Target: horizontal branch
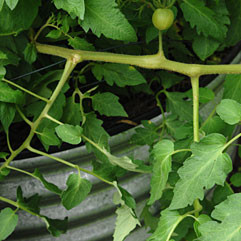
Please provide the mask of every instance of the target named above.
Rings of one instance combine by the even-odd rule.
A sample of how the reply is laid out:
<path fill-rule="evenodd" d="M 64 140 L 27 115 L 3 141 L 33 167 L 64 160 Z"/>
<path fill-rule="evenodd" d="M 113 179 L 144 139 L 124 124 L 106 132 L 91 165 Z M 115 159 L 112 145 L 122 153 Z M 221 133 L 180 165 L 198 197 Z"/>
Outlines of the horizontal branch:
<path fill-rule="evenodd" d="M 158 54 L 141 56 L 131 55 L 118 54 L 105 52 L 85 51 L 81 50 L 76 50 L 55 46 L 36 43 L 36 47 L 39 53 L 47 54 L 57 56 L 68 59 L 74 56 L 79 56 L 79 62 L 86 61 L 96 61 L 113 63 L 128 64 L 140 67 L 151 69 L 163 69 L 171 71 L 180 73 L 191 77 L 195 77 L 203 75 L 214 74 L 241 74 L 241 64 L 219 65 L 210 65 L 190 64 L 173 61 L 167 59 L 162 55 Z"/>

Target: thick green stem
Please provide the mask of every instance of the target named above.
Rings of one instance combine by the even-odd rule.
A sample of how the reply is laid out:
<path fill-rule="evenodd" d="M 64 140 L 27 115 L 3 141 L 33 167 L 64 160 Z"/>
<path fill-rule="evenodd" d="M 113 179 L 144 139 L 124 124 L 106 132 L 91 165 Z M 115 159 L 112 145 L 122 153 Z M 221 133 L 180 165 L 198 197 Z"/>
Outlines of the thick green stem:
<path fill-rule="evenodd" d="M 80 61 L 97 61 L 117 63 L 124 64 L 128 64 L 150 69 L 163 69 L 171 71 L 176 72 L 189 76 L 194 77 L 202 75 L 215 74 L 241 74 L 241 64 L 221 65 L 210 65 L 190 64 L 182 63 L 170 60 L 164 58 L 159 54 L 139 56 L 118 54 L 112 53 L 102 52 L 86 51 L 69 49 L 55 46 L 47 45 L 36 43 L 36 47 L 39 53 L 47 54 L 62 57 L 67 59 L 71 56 L 75 55 L 79 56 Z"/>
<path fill-rule="evenodd" d="M 193 128 L 194 140 L 195 142 L 199 142 L 199 76 L 197 77 L 192 77 L 191 80 L 193 95 Z"/>
<path fill-rule="evenodd" d="M 194 76 L 196 77 L 191 77 L 191 81 L 193 94 L 193 126 L 194 142 L 199 142 L 200 138 L 199 137 L 199 76 Z M 197 198 L 194 202 L 195 216 L 198 217 L 199 215 L 199 211 L 203 210 L 202 209 L 202 207 L 198 199 Z"/>

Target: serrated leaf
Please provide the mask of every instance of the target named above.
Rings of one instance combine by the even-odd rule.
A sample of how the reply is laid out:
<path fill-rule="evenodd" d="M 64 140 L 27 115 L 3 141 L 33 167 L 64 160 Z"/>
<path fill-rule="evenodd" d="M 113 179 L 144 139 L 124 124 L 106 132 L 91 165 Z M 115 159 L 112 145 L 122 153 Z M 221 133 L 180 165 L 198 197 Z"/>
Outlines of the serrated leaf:
<path fill-rule="evenodd" d="M 141 84 L 146 83 L 146 81 L 142 75 L 132 66 L 121 64 L 116 64 L 109 63 L 105 64 L 95 64 L 95 65 L 92 69 L 92 71 L 96 78 L 100 81 L 104 78 L 105 80 L 109 85 L 113 86 L 114 82 L 118 87 L 123 87 L 127 85 L 129 86 L 133 86 Z"/>
<path fill-rule="evenodd" d="M 218 115 L 220 116 L 222 120 L 231 125 L 233 125 L 239 123 L 241 120 L 241 103 L 240 105 L 237 101 L 229 99 L 223 99 L 219 105 L 218 105 L 216 110 Z"/>
<path fill-rule="evenodd" d="M 56 137 L 55 130 L 51 128 L 45 127 L 42 131 L 40 135 L 40 138 L 43 143 L 47 145 L 51 145 L 56 146 L 60 144 L 61 143 L 57 136 Z"/>
<path fill-rule="evenodd" d="M 61 140 L 70 144 L 74 144 L 72 145 L 78 144 L 82 141 L 81 136 L 83 129 L 79 126 L 77 125 L 75 126 L 67 124 L 63 124 L 56 127 L 55 130 L 57 134 Z"/>
<path fill-rule="evenodd" d="M 149 211 L 149 207 L 147 206 L 145 206 L 141 214 L 140 219 L 141 217 L 144 221 L 145 225 L 145 227 L 150 227 L 150 228 L 153 233 L 156 229 L 158 224 L 159 218 L 156 217 L 152 215 L 153 214 Z"/>
<path fill-rule="evenodd" d="M 18 221 L 18 215 L 16 215 L 14 211 L 10 208 L 5 208 L 1 210 L 0 215 L 0 240 L 5 240 L 14 230 L 17 225 Z"/>
<path fill-rule="evenodd" d="M 12 89 L 12 88 L 7 85 L 6 83 L 0 82 L 0 101 L 4 102 L 17 104 L 21 104 L 23 100 L 23 95 L 21 91 Z"/>
<path fill-rule="evenodd" d="M 241 94 L 240 96 L 241 90 L 241 75 L 237 74 L 230 74 L 232 75 L 227 75 L 225 79 L 224 88 L 223 99 L 231 99 L 237 101 L 239 103 L 241 103 Z"/>
<path fill-rule="evenodd" d="M 13 121 L 15 116 L 16 110 L 15 106 L 12 104 L 8 103 L 0 102 L 0 120 L 2 124 L 3 128 L 6 131 L 4 132 L 8 131 L 9 127 Z"/>
<path fill-rule="evenodd" d="M 223 187 L 218 185 L 215 189 L 213 193 L 212 200 L 213 205 L 216 205 L 222 202 L 227 199 L 228 196 L 233 194 L 233 190 L 231 189 L 229 184 L 225 182 Z"/>
<path fill-rule="evenodd" d="M 228 27 L 227 37 L 225 41 L 225 44 L 228 46 L 232 46 L 236 44 L 241 38 L 241 33 L 239 30 L 241 23 L 240 13 L 241 11 L 241 1 L 233 0 L 228 0 L 230 1 L 226 1 L 226 3 L 228 10 L 230 14 L 230 20 L 231 22 L 229 28 Z"/>
<path fill-rule="evenodd" d="M 16 6 L 19 0 L 5 0 L 5 2 L 10 9 L 13 10 Z"/>
<path fill-rule="evenodd" d="M 47 181 L 40 172 L 39 169 L 36 168 L 34 171 L 33 175 L 39 179 L 37 180 L 40 180 L 42 182 L 46 189 L 59 195 L 62 193 L 62 190 L 61 190 L 54 184 Z"/>
<path fill-rule="evenodd" d="M 131 142 L 135 144 L 141 145 L 145 145 L 146 144 L 151 146 L 160 136 L 159 135 L 157 132 L 157 126 L 153 123 L 150 121 L 142 121 L 141 123 L 143 124 L 144 128 L 140 127 L 135 129 L 135 133 L 136 132 L 131 138 Z"/>
<path fill-rule="evenodd" d="M 25 0 L 23 1 L 19 1 L 15 8 L 12 11 L 5 3 L 3 6 L 0 12 L 0 35 L 13 35 L 13 34 L 17 35 L 21 31 L 29 29 L 38 13 L 38 7 L 40 6 L 41 2 L 40 0 L 34 0 L 36 1 L 29 0 Z M 10 0 L 8 1 L 12 1 L 14 0 Z"/>
<path fill-rule="evenodd" d="M 220 44 L 220 42 L 212 38 L 203 36 L 202 35 L 200 36 L 196 36 L 192 44 L 192 47 L 194 51 L 201 60 L 204 61 L 215 52 L 218 48 Z"/>
<path fill-rule="evenodd" d="M 174 230 L 181 221 L 182 221 L 183 217 L 176 211 L 173 211 L 165 210 L 161 212 L 161 216 L 159 221 L 158 226 L 154 233 L 146 240 L 149 241 L 166 241 L 170 240 L 172 234 Z"/>
<path fill-rule="evenodd" d="M 120 186 L 118 186 L 119 189 L 122 195 L 121 197 L 122 199 L 128 207 L 134 209 L 136 208 L 136 204 L 135 200 L 129 192 Z"/>
<path fill-rule="evenodd" d="M 67 216 L 64 220 L 55 219 L 51 219 L 45 216 L 41 216 L 42 220 L 46 223 L 46 226 L 50 234 L 55 237 L 59 237 L 62 234 L 66 233 L 68 225 L 68 220 Z"/>
<path fill-rule="evenodd" d="M 93 96 L 92 97 L 92 101 L 93 109 L 97 111 L 102 115 L 111 116 L 122 116 L 126 117 L 128 116 L 123 107 L 119 102 L 119 98 L 115 95 L 111 93 L 107 92 L 105 93 L 98 93 Z"/>
<path fill-rule="evenodd" d="M 180 120 L 185 120 L 189 121 L 192 120 L 192 105 L 190 102 L 186 101 L 183 100 L 184 96 L 184 94 L 179 92 L 165 92 L 166 95 L 168 99 L 167 102 L 168 102 L 168 106 L 171 112 L 179 116 L 180 118 Z"/>
<path fill-rule="evenodd" d="M 72 38 L 68 39 L 68 41 L 69 45 L 73 47 L 74 49 L 85 50 L 89 51 L 93 51 L 95 50 L 94 46 L 85 39 L 77 37 Z"/>
<path fill-rule="evenodd" d="M 229 196 L 225 201 L 216 206 L 214 210 L 211 215 L 215 219 L 221 222 L 221 223 L 214 221 L 210 221 L 203 224 L 198 228 L 201 233 L 202 237 L 201 241 L 236 241 L 241 240 L 241 234 L 240 230 L 241 224 L 241 193 L 237 193 Z"/>
<path fill-rule="evenodd" d="M 76 17 L 76 16 L 82 20 L 84 19 L 85 9 L 85 4 L 84 0 L 54 0 L 54 3 L 57 9 L 62 9 L 68 12 L 70 16 L 72 16 Z"/>
<path fill-rule="evenodd" d="M 139 221 L 136 217 L 135 214 L 132 209 L 125 205 L 123 205 L 116 210 L 117 217 L 116 222 L 115 226 L 116 225 L 113 237 L 114 237 L 114 240 L 112 241 L 123 241 L 128 234 L 138 225 L 140 226 L 140 222 Z"/>
<path fill-rule="evenodd" d="M 226 140 L 224 136 L 220 134 L 210 134 L 202 139 L 199 143 L 193 143 L 191 147 L 193 155 L 185 161 L 183 166 L 178 171 L 180 178 L 176 185 L 174 189 L 174 196 L 171 204 L 169 208 L 170 210 L 176 209 L 183 208 L 189 205 L 192 205 L 194 200 L 198 198 L 198 199 L 202 200 L 204 197 L 204 188 L 208 189 L 212 187 L 214 184 L 223 185 L 227 175 L 232 169 L 232 161 L 228 154 L 222 152 L 225 148 Z"/>
<path fill-rule="evenodd" d="M 185 20 L 191 23 L 190 24 L 192 28 L 196 27 L 197 29 L 198 34 L 202 33 L 206 37 L 211 36 L 216 39 L 224 39 L 227 31 L 228 30 L 226 25 L 215 20 L 215 12 L 210 9 L 210 8 L 206 7 L 204 2 L 203 1 L 195 0 L 183 0 L 183 2 L 180 6 L 183 12 Z"/>
<path fill-rule="evenodd" d="M 230 181 L 233 186 L 237 187 L 241 187 L 241 173 L 239 172 L 240 173 L 236 173 L 231 176 Z"/>
<path fill-rule="evenodd" d="M 162 140 L 155 144 L 151 153 L 153 157 L 154 161 L 153 166 L 153 171 L 151 179 L 151 189 L 150 193 L 151 193 L 150 199 L 148 203 L 148 205 L 152 205 L 155 201 L 160 199 L 163 191 L 166 186 L 167 180 L 168 180 L 168 176 L 171 170 L 172 162 L 171 155 L 173 154 L 174 150 L 174 143 L 169 140 Z"/>
<path fill-rule="evenodd" d="M 199 90 L 199 102 L 202 103 L 207 103 L 212 100 L 214 99 L 215 95 L 213 91 L 211 89 L 203 87 L 200 87 Z M 193 98 L 192 89 L 186 92 L 187 97 L 191 98 L 192 100 Z"/>
<path fill-rule="evenodd" d="M 61 198 L 63 206 L 68 210 L 69 210 L 77 206 L 86 198 L 90 191 L 91 190 L 92 184 L 86 179 L 81 178 L 80 175 L 76 174 L 72 174 L 68 177 L 67 184 L 67 189 L 62 193 Z"/>
<path fill-rule="evenodd" d="M 136 41 L 137 39 L 135 31 L 131 25 L 130 25 L 125 17 L 118 8 L 118 6 L 114 0 L 103 0 L 101 1 L 89 0 L 85 2 L 86 10 L 85 16 L 82 26 L 87 32 L 90 28 L 94 34 L 99 37 L 102 33 L 106 38 L 111 38 L 115 40 Z"/>

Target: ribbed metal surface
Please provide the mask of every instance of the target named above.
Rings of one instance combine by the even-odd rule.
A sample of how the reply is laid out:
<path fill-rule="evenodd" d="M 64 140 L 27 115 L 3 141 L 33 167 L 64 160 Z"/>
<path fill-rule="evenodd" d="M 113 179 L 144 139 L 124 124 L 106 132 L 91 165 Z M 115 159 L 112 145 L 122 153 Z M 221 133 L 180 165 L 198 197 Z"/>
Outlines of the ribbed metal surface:
<path fill-rule="evenodd" d="M 20 173 L 12 172 L 5 182 L 0 182 L 0 191 L 1 195 L 13 200 L 16 198 L 16 188 L 20 185 L 25 196 L 30 196 L 37 193 L 43 197 L 41 204 L 41 214 L 53 218 L 64 219 L 67 215 L 69 218 L 69 228 L 67 233 L 57 238 L 52 237 L 46 230 L 45 225 L 41 220 L 22 211 L 19 212 L 19 221 L 15 232 L 6 240 L 12 240 L 25 241 L 29 240 L 34 241 L 50 241 L 54 240 L 63 241 L 107 241 L 112 239 L 116 216 L 115 214 L 116 206 L 112 203 L 113 193 L 116 191 L 111 187 L 101 182 L 93 176 L 83 173 L 82 176 L 92 182 L 93 186 L 92 191 L 88 197 L 77 207 L 68 211 L 61 205 L 58 197 L 47 190 L 43 186 L 40 182 L 34 179 Z M 14 166 L 25 170 L 32 171 L 36 168 L 39 168 L 41 172 L 47 180 L 56 184 L 61 188 L 65 189 L 65 183 L 70 173 L 76 171 L 45 157 L 36 157 L 13 162 Z M 137 215 L 139 215 L 147 197 L 150 186 L 150 176 L 146 174 L 130 173 L 124 178 L 120 180 L 120 185 L 128 190 L 135 198 L 137 202 Z M 132 156 L 137 159 L 146 160 L 148 157 L 148 146 L 141 147 L 132 145 L 128 142 L 134 132 L 134 128 L 130 130 L 111 137 L 110 142 L 112 153 L 116 155 L 127 155 Z M 87 152 L 84 146 L 54 154 L 55 155 L 87 169 L 91 169 L 90 161 L 95 157 Z M 144 241 L 148 236 L 147 231 L 142 227 L 138 228 L 125 240 L 132 241 Z M 156 123 L 161 121 L 161 116 L 151 120 Z"/>

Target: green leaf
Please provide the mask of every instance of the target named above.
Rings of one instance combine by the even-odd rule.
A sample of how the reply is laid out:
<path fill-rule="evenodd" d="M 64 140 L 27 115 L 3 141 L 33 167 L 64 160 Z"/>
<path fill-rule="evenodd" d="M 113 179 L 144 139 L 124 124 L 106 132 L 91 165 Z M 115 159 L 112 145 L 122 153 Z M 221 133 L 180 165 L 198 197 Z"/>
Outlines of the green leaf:
<path fill-rule="evenodd" d="M 198 229 L 200 225 L 205 223 L 209 221 L 211 221 L 211 219 L 208 215 L 204 214 L 201 214 L 200 216 L 196 218 L 194 224 L 193 224 L 195 232 L 197 236 L 198 237 L 202 236 L 201 235 Z"/>
<path fill-rule="evenodd" d="M 68 210 L 69 210 L 77 206 L 86 198 L 90 191 L 91 190 L 92 184 L 86 179 L 81 178 L 80 175 L 76 174 L 72 174 L 68 177 L 67 184 L 67 189 L 62 193 L 61 198 L 63 206 Z"/>
<path fill-rule="evenodd" d="M 51 128 L 45 127 L 42 131 L 40 135 L 40 139 L 43 143 L 47 145 L 51 145 L 56 146 L 61 144 L 60 140 L 58 138 L 55 133 L 55 130 Z"/>
<path fill-rule="evenodd" d="M 240 96 L 241 90 L 241 75 L 235 74 L 231 74 L 226 76 L 224 86 L 224 90 L 223 99 L 231 99 L 237 101 L 239 103 L 241 103 L 241 94 Z"/>
<path fill-rule="evenodd" d="M 88 43 L 86 39 L 81 38 L 77 37 L 72 38 L 68 39 L 68 41 L 69 45 L 73 47 L 75 49 L 84 50 L 93 51 L 95 50 L 94 46 L 90 43 Z"/>
<path fill-rule="evenodd" d="M 227 175 L 232 169 L 232 161 L 228 154 L 222 152 L 225 148 L 226 140 L 224 136 L 220 134 L 211 134 L 201 139 L 200 143 L 193 143 L 191 147 L 193 155 L 185 161 L 183 166 L 178 171 L 180 178 L 176 185 L 174 189 L 174 196 L 171 204 L 169 208 L 170 210 L 176 209 L 183 208 L 189 205 L 192 205 L 194 200 L 198 198 L 198 199 L 202 200 L 204 197 L 204 188 L 208 189 L 212 187 L 214 184 L 223 185 Z"/>
<path fill-rule="evenodd" d="M 18 4 L 19 0 L 5 0 L 5 2 L 10 9 L 13 10 L 16 6 Z"/>
<path fill-rule="evenodd" d="M 73 145 L 78 144 L 81 142 L 81 136 L 83 129 L 79 126 L 77 125 L 75 126 L 67 124 L 63 124 L 56 127 L 55 130 L 57 134 L 62 140 L 63 141 Z"/>
<path fill-rule="evenodd" d="M 211 215 L 211 217 L 221 222 L 211 221 L 202 224 L 199 228 L 200 233 L 201 231 L 202 237 L 201 241 L 236 241 L 241 240 L 241 234 L 240 230 L 241 224 L 241 193 L 237 193 L 229 196 L 225 201 L 216 206 L 214 210 Z"/>
<path fill-rule="evenodd" d="M 16 110 L 15 106 L 12 104 L 1 102 L 0 103 L 0 120 L 5 131 L 6 132 L 8 131 L 9 127 L 13 121 L 15 116 Z"/>
<path fill-rule="evenodd" d="M 158 30 L 153 26 L 151 26 L 147 28 L 146 31 L 146 37 L 145 39 L 147 44 L 150 43 L 150 42 L 158 37 Z"/>
<path fill-rule="evenodd" d="M 41 217 L 46 224 L 48 230 L 51 235 L 55 237 L 59 237 L 62 234 L 66 233 L 68 225 L 68 220 L 67 216 L 64 220 L 55 219 L 51 219 L 45 216 L 41 216 Z"/>
<path fill-rule="evenodd" d="M 185 120 L 189 121 L 192 120 L 192 106 L 191 102 L 185 101 L 183 100 L 184 96 L 184 94 L 179 92 L 165 92 L 166 95 L 168 99 L 167 102 L 168 102 L 168 106 L 170 110 L 172 113 L 178 115 L 180 118 L 180 120 Z"/>
<path fill-rule="evenodd" d="M 54 184 L 47 181 L 40 172 L 38 168 L 37 167 L 34 171 L 33 175 L 36 177 L 42 182 L 46 189 L 48 189 L 50 191 L 59 195 L 61 195 L 62 191 L 63 190 L 61 190 Z"/>
<path fill-rule="evenodd" d="M 230 14 L 230 19 L 231 23 L 228 29 L 227 37 L 225 41 L 225 44 L 228 46 L 232 46 L 236 44 L 241 38 L 241 33 L 239 30 L 239 29 L 241 25 L 241 20 L 240 16 L 241 8 L 241 1 L 233 0 L 228 0 L 230 1 L 226 1 L 227 7 Z"/>
<path fill-rule="evenodd" d="M 233 174 L 230 179 L 231 184 L 236 187 L 240 187 L 241 185 L 241 173 L 239 172 L 234 174 Z"/>
<path fill-rule="evenodd" d="M 231 125 L 233 125 L 239 123 L 241 120 L 241 103 L 240 105 L 237 101 L 229 99 L 223 99 L 219 105 L 218 105 L 216 110 L 218 114 L 221 118 L 223 120 L 227 123 Z"/>
<path fill-rule="evenodd" d="M 60 30 L 53 29 L 55 30 L 51 30 L 46 36 L 48 38 L 57 39 L 61 37 L 62 33 Z"/>
<path fill-rule="evenodd" d="M 34 0 L 36 1 L 28 0 L 19 0 L 19 1 L 16 7 L 12 11 L 5 3 L 3 6 L 0 12 L 0 35 L 10 35 L 17 34 L 22 31 L 25 30 L 29 29 L 32 24 L 38 13 L 38 7 L 40 6 L 41 2 L 40 0 Z"/>
<path fill-rule="evenodd" d="M 199 90 L 199 102 L 202 103 L 207 103 L 212 100 L 213 100 L 215 96 L 214 92 L 210 89 L 208 88 L 200 87 Z M 193 95 L 192 90 L 191 88 L 190 90 L 186 92 L 187 97 L 191 98 L 192 99 L 193 99 Z"/>
<path fill-rule="evenodd" d="M 192 135 L 193 131 L 193 129 L 191 125 L 182 121 L 177 120 L 169 118 L 167 118 L 165 123 L 169 133 L 177 140 L 181 140 L 186 138 Z"/>
<path fill-rule="evenodd" d="M 140 218 L 143 218 L 145 225 L 145 227 L 150 227 L 150 228 L 153 233 L 156 229 L 158 224 L 159 218 L 156 217 L 152 215 L 150 211 L 149 212 L 149 207 L 147 206 L 145 206 L 141 214 Z"/>
<path fill-rule="evenodd" d="M 229 184 L 226 182 L 225 181 L 224 186 L 220 186 L 218 185 L 215 189 L 213 193 L 212 199 L 212 203 L 215 205 L 216 205 L 222 202 L 227 199 L 228 196 L 233 194 L 233 190 L 231 189 Z"/>
<path fill-rule="evenodd" d="M 115 229 L 113 237 L 114 237 L 113 241 L 123 241 L 128 234 L 138 225 L 140 226 L 140 223 L 132 209 L 125 205 L 123 205 L 116 210 L 117 217 L 115 227 L 116 225 Z"/>
<path fill-rule="evenodd" d="M 118 186 L 119 189 L 122 195 L 121 199 L 122 197 L 122 199 L 128 207 L 134 209 L 136 208 L 136 204 L 135 200 L 129 192 L 120 186 Z"/>
<path fill-rule="evenodd" d="M 6 73 L 6 69 L 2 66 L 0 66 L 0 80 L 2 80 Z"/>
<path fill-rule="evenodd" d="M 16 215 L 14 211 L 10 208 L 5 208 L 1 210 L 0 215 L 0 240 L 5 240 L 14 230 L 18 222 L 18 215 Z"/>
<path fill-rule="evenodd" d="M 10 173 L 10 169 L 6 168 L 3 168 L 0 172 L 0 181 L 4 180 L 5 177 Z M 6 156 L 9 155 L 8 153 L 0 152 L 0 158 L 4 158 L 4 160 Z"/>
<path fill-rule="evenodd" d="M 183 2 L 180 6 L 183 12 L 185 20 L 191 23 L 190 24 L 192 28 L 196 27 L 198 34 L 202 33 L 206 37 L 211 36 L 216 39 L 218 40 L 220 39 L 224 39 L 228 29 L 226 25 L 217 21 L 215 18 L 215 12 L 209 8 L 205 6 L 205 2 L 198 0 L 183 0 Z"/>
<path fill-rule="evenodd" d="M 115 0 L 105 0 L 99 1 L 93 0 L 89 0 L 85 2 L 86 10 L 85 16 L 83 21 L 82 26 L 86 32 L 91 29 L 94 34 L 99 37 L 102 33 L 105 37 L 117 40 L 132 41 L 136 41 L 137 39 L 135 31 L 131 25 L 128 22 L 124 15 L 120 11 L 117 4 L 116 4 Z"/>
<path fill-rule="evenodd" d="M 218 48 L 220 44 L 220 42 L 212 38 L 203 36 L 202 35 L 200 36 L 197 35 L 194 40 L 192 46 L 192 47 L 194 51 L 201 60 L 204 61 L 215 52 Z"/>
<path fill-rule="evenodd" d="M 40 207 L 39 206 L 41 197 L 37 194 L 35 194 L 27 198 L 23 197 L 23 193 L 21 188 L 20 185 L 17 189 L 17 202 L 19 205 L 24 207 L 32 212 L 33 212 L 39 215 L 40 211 Z"/>
<path fill-rule="evenodd" d="M 154 233 L 146 240 L 149 241 L 166 241 L 170 240 L 170 238 L 174 230 L 181 221 L 182 221 L 183 217 L 176 211 L 173 211 L 165 210 L 161 212 L 161 217 L 159 221 L 158 226 Z"/>
<path fill-rule="evenodd" d="M 143 124 L 144 128 L 140 127 L 135 129 L 135 133 L 136 132 L 131 138 L 131 142 L 135 144 L 141 145 L 145 145 L 146 144 L 151 146 L 153 143 L 154 142 L 159 138 L 159 134 L 157 132 L 157 128 L 158 128 L 155 124 L 150 121 L 142 121 L 141 123 Z"/>
<path fill-rule="evenodd" d="M 224 131 L 227 125 L 220 117 L 216 115 L 216 116 L 213 117 L 209 119 L 208 120 L 202 127 L 201 130 L 203 130 L 206 134 L 217 133 L 224 134 Z"/>
<path fill-rule="evenodd" d="M 75 103 L 75 102 L 72 97 L 70 97 L 66 99 L 66 104 L 63 111 L 62 122 L 67 124 L 76 125 L 80 125 L 80 123 L 82 120 L 82 115 L 80 111 L 80 103 Z"/>
<path fill-rule="evenodd" d="M 0 11 L 1 11 L 5 0 L 0 0 Z"/>
<path fill-rule="evenodd" d="M 161 83 L 165 89 L 167 89 L 181 82 L 184 78 L 183 76 L 178 75 L 171 72 L 163 71 L 159 71 L 158 73 L 159 77 L 160 75 Z"/>
<path fill-rule="evenodd" d="M 92 69 L 92 71 L 96 78 L 100 81 L 104 78 L 107 83 L 112 86 L 113 86 L 114 82 L 117 86 L 122 87 L 127 86 L 125 85 L 133 86 L 141 84 L 146 83 L 146 81 L 142 75 L 132 66 L 121 64 L 116 64 L 108 63 L 106 64 L 95 64 L 95 65 Z"/>
<path fill-rule="evenodd" d="M 153 173 L 151 179 L 151 194 L 150 199 L 148 203 L 148 205 L 152 205 L 155 201 L 160 199 L 165 188 L 167 183 L 168 177 L 169 174 L 171 170 L 172 162 L 171 155 L 173 154 L 174 150 L 174 144 L 169 140 L 162 140 L 155 144 L 151 153 L 153 157 L 154 161 L 153 166 Z"/>
<path fill-rule="evenodd" d="M 85 11 L 85 4 L 84 0 L 54 0 L 54 3 L 57 9 L 62 9 L 68 12 L 70 16 L 77 17 L 81 19 L 82 20 L 84 19 Z"/>
<path fill-rule="evenodd" d="M 9 103 L 20 104 L 23 102 L 23 96 L 22 92 L 18 90 L 13 90 L 11 87 L 7 86 L 9 85 L 0 81 L 0 101 Z"/>
<path fill-rule="evenodd" d="M 126 117 L 128 116 L 121 104 L 118 102 L 119 98 L 115 95 L 111 93 L 107 92 L 105 93 L 98 93 L 93 96 L 92 97 L 92 102 L 93 108 L 94 110 L 99 112 L 101 115 L 112 116 L 122 116 Z"/>

